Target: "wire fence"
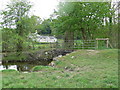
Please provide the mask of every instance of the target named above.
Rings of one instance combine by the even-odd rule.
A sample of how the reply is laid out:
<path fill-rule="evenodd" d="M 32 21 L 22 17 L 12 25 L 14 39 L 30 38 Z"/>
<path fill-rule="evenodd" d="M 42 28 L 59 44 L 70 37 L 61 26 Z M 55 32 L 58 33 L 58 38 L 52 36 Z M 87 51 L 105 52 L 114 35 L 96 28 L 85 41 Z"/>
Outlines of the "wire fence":
<path fill-rule="evenodd" d="M 73 40 L 75 41 L 70 40 L 68 41 L 66 41 L 68 45 L 68 48 L 73 49 L 95 49 L 96 47 L 96 40 Z M 56 44 L 56 48 L 64 48 L 65 46 L 65 42 L 57 42 Z M 69 45 L 70 45 L 70 46 L 69 47 Z"/>
<path fill-rule="evenodd" d="M 61 49 L 66 47 L 67 44 L 67 48 L 70 49 L 95 49 L 96 47 L 96 40 L 76 40 L 72 41 L 74 40 L 70 40 L 65 42 L 64 41 L 60 41 L 53 43 L 47 43 L 41 44 L 43 43 L 39 44 L 40 46 L 38 47 L 45 48 L 61 48 Z"/>
<path fill-rule="evenodd" d="M 73 50 L 78 49 L 102 49 L 113 48 L 111 44 L 110 43 L 108 37 L 107 39 L 105 38 L 100 39 L 99 38 L 92 40 L 71 40 L 65 41 L 62 39 L 59 40 L 59 38 L 57 42 L 35 42 L 33 43 L 29 42 L 25 42 L 28 43 L 24 46 L 23 51 L 33 50 L 46 49 L 73 49 L 71 50 L 75 49 Z M 2 52 L 15 52 L 16 50 L 16 49 L 14 46 L 13 48 L 9 47 L 10 48 L 4 49 L 6 50 L 2 49 Z"/>
<path fill-rule="evenodd" d="M 105 48 L 103 49 L 108 48 L 108 44 L 106 47 L 106 42 L 104 41 L 99 41 L 99 44 L 98 42 L 95 38 L 94 40 L 73 40 L 75 41 L 71 40 L 66 41 L 62 40 L 59 41 L 59 39 L 57 42 L 49 43 L 40 43 L 38 46 L 43 49 L 44 48 L 58 48 L 63 49 L 67 47 L 67 49 L 96 49 L 103 48 L 101 49 Z"/>

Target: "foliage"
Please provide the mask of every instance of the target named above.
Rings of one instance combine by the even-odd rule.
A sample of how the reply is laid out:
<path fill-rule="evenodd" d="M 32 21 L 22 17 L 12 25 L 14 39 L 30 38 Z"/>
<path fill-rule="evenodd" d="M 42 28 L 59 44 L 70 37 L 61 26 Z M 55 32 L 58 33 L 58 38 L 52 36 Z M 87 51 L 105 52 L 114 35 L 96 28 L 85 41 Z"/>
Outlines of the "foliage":
<path fill-rule="evenodd" d="M 118 36 L 119 32 L 119 26 L 118 28 L 119 24 L 120 23 L 116 24 L 113 24 L 112 27 L 111 31 L 111 35 L 109 35 L 110 41 L 111 44 L 113 48 L 118 48 L 118 44 L 119 40 L 118 41 L 119 37 L 118 38 L 119 34 Z"/>
<path fill-rule="evenodd" d="M 28 12 L 30 9 L 32 5 L 30 4 L 31 3 L 26 0 L 11 0 L 11 3 L 8 4 L 6 9 L 2 11 L 1 15 L 3 16 L 2 20 L 3 18 L 3 22 L 1 23 L 4 29 L 5 28 L 11 28 L 16 26 L 17 27 L 16 25 L 21 23 L 21 21 L 20 20 L 28 14 Z"/>
<path fill-rule="evenodd" d="M 40 28 L 40 26 L 42 22 L 41 18 L 37 16 L 34 15 L 32 16 L 30 18 L 29 17 L 27 22 L 26 20 L 26 24 L 29 24 L 27 25 L 29 29 L 27 30 L 32 30 L 29 32 L 34 33 L 35 33 L 35 30 L 39 30 Z"/>
<path fill-rule="evenodd" d="M 69 38 L 69 40 L 73 40 L 73 38 L 71 38 L 71 36 L 73 37 L 73 35 L 68 32 L 70 32 L 72 31 L 74 35 L 74 39 L 83 39 L 83 40 L 94 39 L 100 37 L 105 38 L 103 37 L 108 37 L 112 38 L 110 33 L 114 32 L 114 30 L 110 30 L 110 24 L 109 17 L 114 16 L 115 16 L 115 9 L 110 7 L 111 5 L 111 3 L 105 2 L 87 2 L 63 2 L 65 3 L 60 3 L 57 11 L 55 11 L 55 14 L 57 18 L 54 18 L 52 23 L 53 32 L 59 34 L 64 34 L 64 38 L 66 39 L 65 37 Z M 115 28 L 112 25 L 113 29 Z M 115 18 L 112 19 L 115 20 Z M 66 34 L 67 31 L 67 36 Z"/>
<path fill-rule="evenodd" d="M 87 3 L 83 2 L 71 2 L 73 3 L 69 2 L 64 2 L 66 3 L 60 3 L 59 5 L 58 12 L 55 13 L 58 15 L 58 16 L 56 20 L 53 21 L 56 21 L 56 25 L 58 32 L 64 33 L 65 31 L 72 30 L 73 32 L 77 32 L 76 34 L 76 36 L 78 32 L 81 32 L 82 36 L 81 38 L 85 39 L 85 38 L 89 39 L 87 38 L 93 38 L 93 36 L 91 37 L 90 35 L 95 33 L 97 29 L 101 28 L 101 25 L 103 28 L 103 21 L 104 23 L 103 19 L 110 16 L 110 11 L 111 13 L 109 6 L 108 8 L 109 4 L 109 3 L 96 2 L 96 3 L 91 2 Z"/>
<path fill-rule="evenodd" d="M 38 33 L 40 34 L 51 35 L 51 30 L 50 23 L 51 23 L 50 19 L 45 19 L 45 21 L 44 19 L 40 25 L 39 24 Z"/>
<path fill-rule="evenodd" d="M 13 29 L 5 28 L 1 30 L 2 32 L 2 51 L 14 51 L 14 48 L 17 48 L 15 47 L 16 39 L 16 35 L 14 34 L 15 30 Z"/>
<path fill-rule="evenodd" d="M 14 53 L 16 52 L 11 53 L 13 52 L 9 53 L 8 52 L 7 56 L 3 57 L 2 60 L 9 60 L 7 61 L 13 60 L 11 61 L 23 60 L 23 61 L 26 60 L 27 56 L 25 53 L 18 52 Z"/>
<path fill-rule="evenodd" d="M 1 12 L 2 17 L 2 21 L 1 23 L 3 40 L 2 41 L 3 47 L 3 51 L 20 51 L 24 50 L 27 46 L 26 45 L 26 41 L 28 40 L 27 36 L 28 36 L 30 32 L 35 31 L 34 28 L 36 26 L 32 24 L 34 23 L 35 25 L 35 22 L 32 17 L 30 18 L 28 17 L 28 13 L 32 5 L 26 0 L 12 0 L 11 3 L 8 4 L 6 9 Z"/>

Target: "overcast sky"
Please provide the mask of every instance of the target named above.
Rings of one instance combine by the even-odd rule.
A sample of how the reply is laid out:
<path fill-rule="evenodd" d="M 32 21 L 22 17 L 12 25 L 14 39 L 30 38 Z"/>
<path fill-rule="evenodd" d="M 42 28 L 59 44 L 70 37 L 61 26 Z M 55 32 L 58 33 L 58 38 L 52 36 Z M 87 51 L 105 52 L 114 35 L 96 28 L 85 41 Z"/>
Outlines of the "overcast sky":
<path fill-rule="evenodd" d="M 27 0 L 31 2 L 32 2 L 33 6 L 31 10 L 31 14 L 33 15 L 40 16 L 42 18 L 49 18 L 49 15 L 53 13 L 54 10 L 57 6 L 59 2 L 57 1 L 64 1 L 62 0 Z M 0 0 L 0 10 L 1 10 L 5 9 L 6 5 L 11 1 L 9 0 Z M 75 0 L 67 0 L 70 1 L 77 1 Z M 114 1 L 119 1 L 117 0 L 111 0 Z M 94 0 L 90 0 L 93 1 L 94 1 Z M 96 1 L 98 0 L 95 0 Z"/>
<path fill-rule="evenodd" d="M 42 18 L 49 18 L 49 15 L 53 13 L 54 9 L 56 8 L 58 4 L 58 0 L 27 0 L 31 2 L 32 2 L 33 6 L 31 9 L 31 12 L 29 12 L 33 15 L 36 15 L 41 17 Z M 10 1 L 11 0 L 0 0 L 0 10 L 4 10 L 6 6 Z"/>

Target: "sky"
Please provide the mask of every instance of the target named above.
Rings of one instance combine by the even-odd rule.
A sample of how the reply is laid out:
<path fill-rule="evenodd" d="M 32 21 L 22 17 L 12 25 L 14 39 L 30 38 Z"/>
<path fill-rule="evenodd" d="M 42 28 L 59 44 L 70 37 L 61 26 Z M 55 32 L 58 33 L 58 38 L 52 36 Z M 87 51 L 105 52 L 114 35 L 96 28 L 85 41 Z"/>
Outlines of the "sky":
<path fill-rule="evenodd" d="M 49 18 L 50 14 L 52 14 L 54 10 L 55 9 L 56 9 L 59 2 L 60 1 L 64 1 L 62 0 L 27 0 L 31 2 L 32 2 L 33 6 L 31 9 L 30 14 L 33 15 L 39 16 L 39 17 L 43 19 L 43 18 L 47 19 L 45 18 Z M 6 5 L 11 1 L 9 0 L 0 0 L 0 10 L 1 10 L 5 9 Z M 77 1 L 75 0 L 68 0 L 69 2 L 72 1 Z M 111 0 L 114 1 L 119 1 L 117 0 Z M 94 0 L 90 0 L 92 1 Z"/>
<path fill-rule="evenodd" d="M 50 14 L 52 14 L 54 10 L 54 8 L 55 10 L 59 2 L 57 1 L 59 0 L 27 0 L 29 1 L 33 4 L 33 8 L 32 6 L 30 13 L 31 15 L 35 15 L 41 17 L 42 19 L 45 18 L 49 18 Z M 4 10 L 6 7 L 6 5 L 11 1 L 9 0 L 0 0 L 0 10 Z"/>
<path fill-rule="evenodd" d="M 48 18 L 50 14 L 52 14 L 54 10 L 55 9 L 56 9 L 58 4 L 58 0 L 29 0 L 32 1 L 34 5 L 32 9 L 32 13 L 36 15 L 41 17 L 42 18 Z"/>

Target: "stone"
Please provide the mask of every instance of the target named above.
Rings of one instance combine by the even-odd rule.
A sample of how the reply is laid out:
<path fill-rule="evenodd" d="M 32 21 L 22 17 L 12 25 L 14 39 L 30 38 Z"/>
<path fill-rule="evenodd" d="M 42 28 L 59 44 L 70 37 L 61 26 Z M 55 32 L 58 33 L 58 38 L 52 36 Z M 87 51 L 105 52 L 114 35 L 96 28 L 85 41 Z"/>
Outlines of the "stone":
<path fill-rule="evenodd" d="M 73 59 L 75 56 L 70 57 Z"/>

